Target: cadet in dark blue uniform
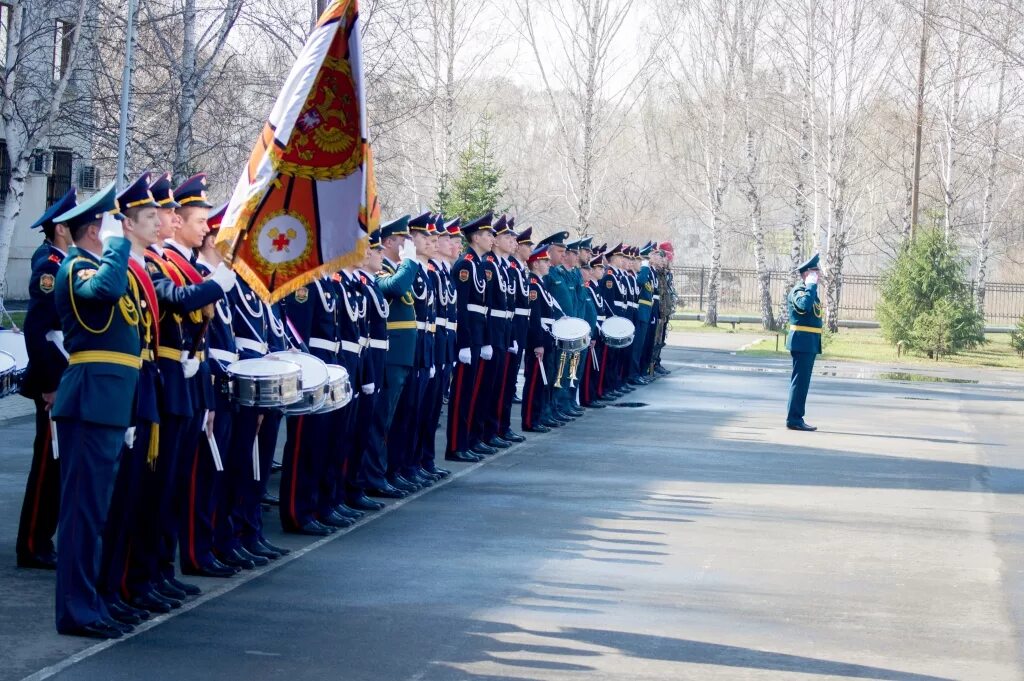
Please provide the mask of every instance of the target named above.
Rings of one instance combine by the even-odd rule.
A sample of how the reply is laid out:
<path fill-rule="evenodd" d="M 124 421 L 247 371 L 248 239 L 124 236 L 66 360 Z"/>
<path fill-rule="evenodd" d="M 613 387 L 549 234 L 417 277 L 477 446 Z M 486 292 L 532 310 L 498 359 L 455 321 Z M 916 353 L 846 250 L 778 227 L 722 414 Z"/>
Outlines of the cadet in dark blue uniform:
<path fill-rule="evenodd" d="M 556 353 L 554 339 L 550 332 L 551 326 L 561 314 L 554 299 L 546 290 L 544 280 L 550 269 L 549 249 L 548 245 L 541 245 L 534 250 L 528 259 L 530 269 L 529 282 L 529 295 L 531 313 L 525 349 L 523 401 L 521 411 L 522 427 L 525 432 L 549 432 L 552 425 L 558 425 L 550 419 L 551 384 L 555 380 L 549 368 Z"/>
<path fill-rule="evenodd" d="M 804 421 L 806 399 L 816 357 L 822 350 L 821 337 L 823 324 L 821 307 L 817 293 L 819 254 L 815 255 L 798 268 L 802 280 L 794 286 L 788 297 L 789 321 L 790 326 L 786 346 L 790 350 L 792 358 L 792 371 L 786 425 L 790 430 L 813 431 L 817 429 Z"/>
<path fill-rule="evenodd" d="M 529 289 L 527 268 L 514 257 L 518 246 L 516 233 L 512 230 L 513 219 L 509 217 L 506 230 L 495 230 L 496 236 L 494 250 L 499 260 L 499 268 L 503 276 L 506 289 L 507 309 L 506 313 L 509 341 L 501 374 L 500 393 L 497 397 L 497 435 L 501 441 L 512 443 L 521 442 L 526 439 L 511 429 L 511 410 L 529 324 Z"/>
<path fill-rule="evenodd" d="M 57 273 L 72 244 L 67 226 L 53 222 L 55 216 L 68 212 L 76 206 L 76 194 L 74 187 L 46 211 L 30 228 L 42 228 L 45 240 L 33 256 L 29 288 L 30 300 L 23 327 L 29 360 L 20 393 L 35 403 L 36 412 L 32 460 L 22 507 L 16 546 L 17 566 L 27 568 L 56 569 L 56 555 L 53 540 L 59 514 L 60 484 L 59 460 L 53 457 L 50 411 L 62 373 L 67 365 L 60 319 L 56 309 L 53 295 Z"/>
<path fill-rule="evenodd" d="M 488 323 L 488 287 L 483 258 L 493 245 L 492 214 L 488 213 L 462 226 L 462 232 L 471 247 L 452 265 L 451 276 L 456 288 L 457 314 L 457 364 L 454 371 L 448 407 L 446 460 L 468 462 L 480 461 L 481 456 L 470 450 L 482 444 L 475 440 L 473 432 L 474 409 L 480 387 L 484 362 L 492 356 Z"/>
<path fill-rule="evenodd" d="M 497 246 L 498 238 L 507 239 L 510 235 L 506 216 L 502 215 L 495 222 L 492 228 L 494 238 L 492 249 L 483 257 L 483 270 L 487 283 L 487 298 L 489 334 L 488 343 L 493 355 L 483 363 L 482 385 L 488 387 L 479 394 L 479 401 L 475 411 L 474 425 L 479 424 L 478 432 L 480 443 L 473 451 L 478 454 L 489 454 L 508 447 L 513 443 L 500 437 L 499 432 L 507 372 L 506 356 L 512 348 L 512 319 L 514 315 L 515 297 L 510 294 L 507 267 Z"/>
<path fill-rule="evenodd" d="M 54 292 L 56 307 L 61 319 L 69 365 L 63 375 L 51 413 L 57 425 L 61 464 L 61 503 L 56 590 L 56 626 L 59 633 L 100 638 L 116 638 L 132 628 L 113 621 L 98 592 L 101 536 L 127 431 L 134 417 L 135 391 L 141 364 L 139 329 L 140 300 L 128 284 L 129 241 L 118 235 L 121 228 L 101 229 L 101 217 L 115 208 L 113 183 L 72 210 L 53 219 L 68 226 L 75 244 L 57 273 Z"/>
<path fill-rule="evenodd" d="M 632 385 L 643 385 L 649 382 L 645 375 L 647 371 L 647 365 L 643 362 L 645 349 L 651 327 L 654 322 L 653 315 L 657 282 L 656 275 L 647 258 L 653 248 L 653 244 L 648 243 L 637 252 L 645 259 L 641 262 L 639 271 L 636 276 L 637 304 L 635 322 L 636 327 L 634 339 L 630 349 L 630 361 L 629 380 Z"/>

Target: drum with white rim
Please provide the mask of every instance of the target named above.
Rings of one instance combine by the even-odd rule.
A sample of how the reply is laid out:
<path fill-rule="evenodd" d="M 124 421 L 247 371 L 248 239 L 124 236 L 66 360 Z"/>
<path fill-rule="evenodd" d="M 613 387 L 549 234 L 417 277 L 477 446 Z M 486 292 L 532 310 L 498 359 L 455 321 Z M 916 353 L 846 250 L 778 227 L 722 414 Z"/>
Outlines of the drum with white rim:
<path fill-rule="evenodd" d="M 317 413 L 327 413 L 341 408 L 349 404 L 353 396 L 353 391 L 347 370 L 339 365 L 327 364 L 328 373 L 327 396 L 325 401 Z"/>
<path fill-rule="evenodd" d="M 297 364 L 276 359 L 256 358 L 236 361 L 226 366 L 226 371 L 231 378 L 229 392 L 231 399 L 242 406 L 270 408 L 282 408 L 300 401 L 301 367 Z"/>
<path fill-rule="evenodd" d="M 281 410 L 287 415 L 301 415 L 312 414 L 322 407 L 327 398 L 329 374 L 327 364 L 312 354 L 290 350 L 269 353 L 265 359 L 296 363 L 301 368 L 301 377 L 300 400 L 286 406 Z"/>
<path fill-rule="evenodd" d="M 607 346 L 613 348 L 623 348 L 631 345 L 635 335 L 635 326 L 632 321 L 626 318 L 618 316 L 613 316 L 606 319 L 601 326 L 601 334 L 604 341 Z"/>
<path fill-rule="evenodd" d="M 3 380 L 3 387 L 0 387 L 0 397 L 19 393 L 29 362 L 25 337 L 22 332 L 11 330 L 0 330 L 0 351 L 14 359 L 14 368 L 10 370 Z"/>
<path fill-rule="evenodd" d="M 568 352 L 582 351 L 590 345 L 590 332 L 591 328 L 588 322 L 582 319 L 568 316 L 556 320 L 551 327 L 551 333 L 555 339 L 558 349 Z"/>
<path fill-rule="evenodd" d="M 6 352 L 0 351 L 0 398 L 16 393 L 18 389 L 15 384 L 16 362 L 15 358 Z"/>

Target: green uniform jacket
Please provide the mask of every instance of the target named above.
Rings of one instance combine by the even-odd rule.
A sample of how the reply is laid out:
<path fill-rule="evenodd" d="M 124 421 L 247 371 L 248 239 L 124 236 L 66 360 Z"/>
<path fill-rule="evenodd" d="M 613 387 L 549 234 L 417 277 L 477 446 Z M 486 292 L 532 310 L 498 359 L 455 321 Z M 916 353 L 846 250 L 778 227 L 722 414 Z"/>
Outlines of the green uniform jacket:
<path fill-rule="evenodd" d="M 579 317 L 579 312 L 576 308 L 578 300 L 573 275 L 561 265 L 550 269 L 548 274 L 543 278 L 544 286 L 547 292 L 555 298 L 564 316 Z"/>
<path fill-rule="evenodd" d="M 387 321 L 388 339 L 389 344 L 386 357 L 386 364 L 412 367 L 416 361 L 417 338 L 415 299 L 412 289 L 413 283 L 420 270 L 419 263 L 412 260 L 404 260 L 399 266 L 384 258 L 382 273 L 378 273 L 376 283 L 389 303 L 390 309 Z"/>
<path fill-rule="evenodd" d="M 61 378 L 52 412 L 53 419 L 73 419 L 114 427 L 128 427 L 132 424 L 141 359 L 138 321 L 141 305 L 128 286 L 128 261 L 131 242 L 119 237 L 111 239 L 101 259 L 79 248 L 72 248 L 57 274 L 54 295 L 63 330 L 65 347 L 70 355 L 69 365 Z"/>
<path fill-rule="evenodd" d="M 822 350 L 821 344 L 822 314 L 821 306 L 817 294 L 817 284 L 807 285 L 801 281 L 793 288 L 788 297 L 789 321 L 790 328 L 787 338 L 786 347 L 793 352 L 802 352 L 820 354 Z"/>

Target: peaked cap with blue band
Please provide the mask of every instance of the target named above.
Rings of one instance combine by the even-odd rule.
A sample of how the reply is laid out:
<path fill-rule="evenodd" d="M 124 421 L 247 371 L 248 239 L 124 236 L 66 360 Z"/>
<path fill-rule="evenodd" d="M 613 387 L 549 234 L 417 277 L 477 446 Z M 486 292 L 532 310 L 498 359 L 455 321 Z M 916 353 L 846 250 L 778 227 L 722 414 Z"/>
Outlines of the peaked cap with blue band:
<path fill-rule="evenodd" d="M 205 173 L 199 173 L 186 180 L 174 190 L 173 194 L 177 202 L 183 207 L 196 207 L 213 208 L 213 205 L 208 202 L 206 193 L 207 181 L 207 177 Z"/>
<path fill-rule="evenodd" d="M 522 245 L 533 245 L 532 236 L 532 227 L 528 227 L 523 230 L 517 234 L 517 242 Z"/>
<path fill-rule="evenodd" d="M 170 209 L 182 207 L 175 199 L 173 186 L 171 182 L 171 173 L 165 172 L 154 177 L 149 187 L 154 199 L 160 208 Z"/>
<path fill-rule="evenodd" d="M 115 209 L 113 214 L 118 220 L 122 220 L 126 217 L 124 211 L 135 208 L 160 207 L 150 191 L 150 174 L 147 172 L 142 174 L 122 191 L 115 199 Z"/>
<path fill-rule="evenodd" d="M 492 230 L 493 212 L 489 212 L 462 226 L 462 232 L 468 236 L 476 232 L 486 230 Z"/>
<path fill-rule="evenodd" d="M 35 229 L 51 227 L 58 223 L 53 219 L 59 215 L 66 213 L 72 209 L 77 205 L 76 198 L 76 188 L 73 187 L 46 210 L 42 216 L 37 221 L 30 225 L 30 229 Z"/>

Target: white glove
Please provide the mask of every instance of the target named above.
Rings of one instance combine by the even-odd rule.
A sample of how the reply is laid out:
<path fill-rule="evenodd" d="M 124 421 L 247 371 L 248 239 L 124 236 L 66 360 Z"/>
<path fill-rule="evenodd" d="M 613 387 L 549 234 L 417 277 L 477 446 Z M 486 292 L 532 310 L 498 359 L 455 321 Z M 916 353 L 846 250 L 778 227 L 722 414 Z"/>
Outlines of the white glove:
<path fill-rule="evenodd" d="M 819 276 L 817 272 L 811 271 L 807 276 L 805 281 L 809 285 L 813 284 L 817 284 Z"/>
<path fill-rule="evenodd" d="M 134 444 L 136 433 L 136 427 L 133 426 L 126 429 L 124 440 L 125 444 L 128 448 L 132 448 Z"/>
<path fill-rule="evenodd" d="M 436 373 L 436 368 L 432 366 L 429 370 L 429 378 L 432 379 L 435 377 Z"/>
<path fill-rule="evenodd" d="M 111 238 L 124 236 L 123 228 L 120 222 L 109 213 L 104 213 L 102 218 L 99 232 L 99 236 L 105 248 Z"/>
<path fill-rule="evenodd" d="M 510 352 L 514 354 L 518 354 L 518 345 L 517 341 L 513 341 L 512 346 L 507 350 Z"/>
<path fill-rule="evenodd" d="M 486 345 L 481 348 L 480 355 L 483 360 L 490 360 L 493 355 L 493 349 L 491 345 Z"/>
<path fill-rule="evenodd" d="M 200 361 L 196 358 L 187 358 L 187 352 L 183 352 L 183 355 L 181 361 L 183 368 L 185 378 L 189 379 L 196 375 L 200 366 Z"/>
<path fill-rule="evenodd" d="M 644 259 L 641 263 L 641 267 L 649 267 L 650 263 L 648 259 Z"/>
<path fill-rule="evenodd" d="M 369 395 L 373 395 L 375 391 L 375 383 L 369 383 L 362 385 L 361 389 L 364 394 Z"/>
<path fill-rule="evenodd" d="M 417 261 L 417 251 L 413 242 L 411 239 L 406 239 L 399 249 L 399 257 L 403 260 L 408 260 Z"/>
<path fill-rule="evenodd" d="M 463 348 L 459 350 L 458 357 L 459 362 L 466 364 L 470 364 L 472 360 L 472 353 L 470 348 Z"/>
<path fill-rule="evenodd" d="M 211 279 L 219 285 L 225 293 L 229 292 L 236 284 L 237 278 L 234 272 L 228 267 L 224 263 L 220 263 L 211 274 Z"/>

